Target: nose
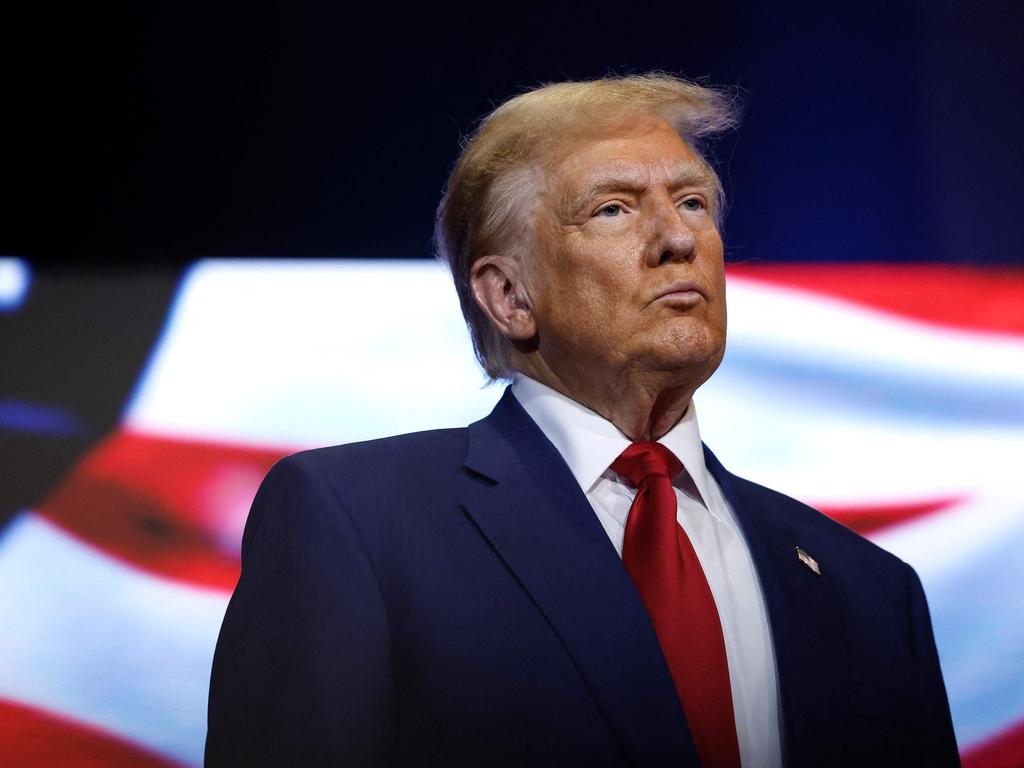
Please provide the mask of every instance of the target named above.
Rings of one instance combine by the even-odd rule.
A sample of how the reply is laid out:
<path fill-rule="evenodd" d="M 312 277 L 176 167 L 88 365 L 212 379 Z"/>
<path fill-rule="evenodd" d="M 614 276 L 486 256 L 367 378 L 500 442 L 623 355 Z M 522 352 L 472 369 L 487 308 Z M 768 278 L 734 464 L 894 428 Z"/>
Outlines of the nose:
<path fill-rule="evenodd" d="M 696 241 L 694 233 L 682 214 L 676 207 L 670 197 L 659 201 L 653 219 L 653 231 L 647 259 L 648 266 L 655 267 L 666 263 L 691 261 L 695 257 Z"/>

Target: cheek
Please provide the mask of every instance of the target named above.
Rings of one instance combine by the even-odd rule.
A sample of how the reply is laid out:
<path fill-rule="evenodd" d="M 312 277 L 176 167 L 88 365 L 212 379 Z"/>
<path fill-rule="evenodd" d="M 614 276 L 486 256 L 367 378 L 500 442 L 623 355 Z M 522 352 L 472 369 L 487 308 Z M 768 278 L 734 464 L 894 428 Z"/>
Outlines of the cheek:
<path fill-rule="evenodd" d="M 623 287 L 590 270 L 586 275 L 568 279 L 564 278 L 552 283 L 546 297 L 546 305 L 542 314 L 541 334 L 547 331 L 548 341 L 558 345 L 591 351 L 628 346 L 628 341 L 638 329 L 629 326 L 630 313 L 624 305 Z"/>
<path fill-rule="evenodd" d="M 606 287 L 591 279 L 574 281 L 565 290 L 560 299 L 556 310 L 559 324 L 567 333 L 580 337 L 592 338 L 595 334 L 606 335 L 612 332 L 611 322 L 622 314 L 616 307 L 612 293 Z"/>
<path fill-rule="evenodd" d="M 720 279 L 724 279 L 724 245 L 716 229 L 712 228 L 699 240 L 699 251 L 705 269 L 710 276 L 716 276 Z"/>
<path fill-rule="evenodd" d="M 724 265 L 723 246 L 720 238 L 715 231 L 714 236 L 709 236 L 701 251 L 704 255 L 702 269 L 713 300 L 712 307 L 724 322 L 726 297 L 726 283 Z"/>
<path fill-rule="evenodd" d="M 562 265 L 562 271 L 552 275 L 552 300 L 557 302 L 561 316 L 569 316 L 578 323 L 589 320 L 598 323 L 606 323 L 611 319 L 623 317 L 624 305 L 630 301 L 636 284 L 635 268 L 631 259 L 624 257 L 611 248 L 605 248 L 598 254 L 576 254 Z"/>

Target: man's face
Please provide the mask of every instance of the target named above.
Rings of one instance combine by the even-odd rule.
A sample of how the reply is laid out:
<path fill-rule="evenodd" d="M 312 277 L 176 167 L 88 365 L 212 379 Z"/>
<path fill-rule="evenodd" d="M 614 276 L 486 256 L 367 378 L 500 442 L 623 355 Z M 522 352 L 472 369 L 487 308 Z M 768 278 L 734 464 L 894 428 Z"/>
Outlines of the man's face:
<path fill-rule="evenodd" d="M 567 379 L 644 370 L 679 373 L 680 381 L 704 382 L 718 366 L 724 350 L 726 321 L 722 240 L 714 220 L 715 184 L 709 171 L 669 125 L 656 117 L 634 120 L 600 136 L 578 142 L 546 171 L 546 189 L 537 219 L 537 238 L 529 269 L 529 293 L 538 328 L 539 351 L 554 371 Z"/>

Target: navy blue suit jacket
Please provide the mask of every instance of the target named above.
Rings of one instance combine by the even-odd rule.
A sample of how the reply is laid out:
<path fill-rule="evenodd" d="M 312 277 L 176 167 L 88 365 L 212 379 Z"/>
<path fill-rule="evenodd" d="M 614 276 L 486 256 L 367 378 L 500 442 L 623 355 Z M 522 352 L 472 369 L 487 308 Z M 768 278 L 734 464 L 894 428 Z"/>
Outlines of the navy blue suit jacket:
<path fill-rule="evenodd" d="M 241 577 L 227 611 L 213 665 L 206 756 L 208 766 L 698 766 L 696 755 L 673 683 L 638 594 L 611 543 L 560 455 L 508 391 L 491 415 L 467 428 L 435 431 L 300 453 L 276 464 L 257 493 L 244 535 Z M 707 462 L 743 527 L 765 595 L 779 672 L 784 763 L 789 766 L 958 765 L 956 747 L 922 587 L 911 567 L 819 513 L 785 496 L 728 474 L 708 451 Z M 819 577 L 796 559 L 798 545 L 822 565 Z"/>

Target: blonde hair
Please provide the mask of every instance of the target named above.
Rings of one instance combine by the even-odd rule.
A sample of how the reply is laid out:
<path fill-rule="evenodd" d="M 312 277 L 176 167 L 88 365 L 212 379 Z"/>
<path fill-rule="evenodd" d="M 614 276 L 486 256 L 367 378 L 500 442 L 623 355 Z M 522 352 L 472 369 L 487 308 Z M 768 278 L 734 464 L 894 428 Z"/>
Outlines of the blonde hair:
<path fill-rule="evenodd" d="M 474 299 L 470 279 L 472 264 L 481 256 L 496 253 L 523 252 L 531 239 L 531 210 L 544 174 L 540 164 L 551 160 L 552 151 L 579 136 L 589 134 L 639 116 L 655 116 L 666 120 L 707 166 L 701 152 L 700 140 L 732 129 L 739 122 L 737 100 L 731 93 L 658 72 L 649 74 L 547 84 L 507 100 L 484 119 L 464 144 L 449 178 L 436 215 L 434 237 L 437 256 L 449 265 L 477 358 L 492 381 L 512 376 L 511 343 L 496 329 Z M 724 201 L 718 177 L 708 165 L 716 187 L 715 216 L 720 217 Z"/>

